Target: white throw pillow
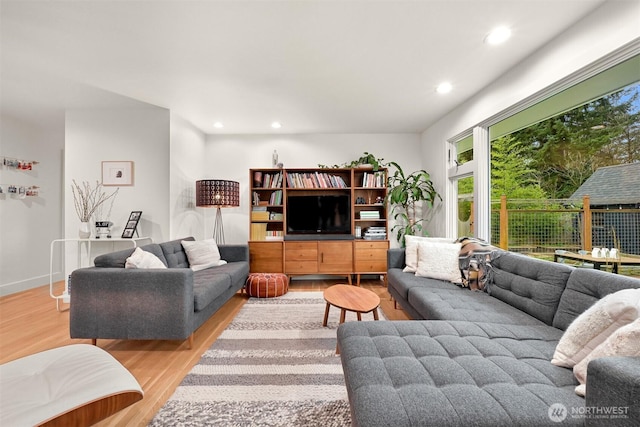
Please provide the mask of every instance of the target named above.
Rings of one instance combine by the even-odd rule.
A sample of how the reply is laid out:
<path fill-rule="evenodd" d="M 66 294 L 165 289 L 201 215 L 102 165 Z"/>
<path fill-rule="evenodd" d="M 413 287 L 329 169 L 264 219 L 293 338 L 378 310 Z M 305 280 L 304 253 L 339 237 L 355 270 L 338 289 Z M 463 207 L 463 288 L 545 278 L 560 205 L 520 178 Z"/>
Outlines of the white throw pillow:
<path fill-rule="evenodd" d="M 558 366 L 572 368 L 608 338 L 617 329 L 632 322 L 640 317 L 640 289 L 625 289 L 606 296 L 598 301 L 574 320 L 568 327 L 559 342 L 554 353 L 551 363 Z"/>
<path fill-rule="evenodd" d="M 574 366 L 573 371 L 576 378 L 581 384 L 575 388 L 575 392 L 584 397 L 586 392 L 587 368 L 590 361 L 597 358 L 615 356 L 635 357 L 640 356 L 640 319 L 637 320 L 618 329 L 601 344 L 597 347 L 588 355 L 584 359 Z"/>
<path fill-rule="evenodd" d="M 418 256 L 417 251 L 419 242 L 424 241 L 443 243 L 453 243 L 452 239 L 436 237 L 428 237 L 407 235 L 405 238 L 405 265 L 403 272 L 415 273 L 417 269 L 418 263 Z"/>
<path fill-rule="evenodd" d="M 418 263 L 415 275 L 421 277 L 426 277 L 449 281 L 453 283 L 461 283 L 462 281 L 459 265 L 459 254 L 461 247 L 461 243 L 448 243 L 428 241 L 420 241 L 417 248 L 418 258 Z"/>
<path fill-rule="evenodd" d="M 162 268 L 167 269 L 166 265 L 155 255 L 149 252 L 143 250 L 139 247 L 136 248 L 129 258 L 127 258 L 125 264 L 125 268 L 136 268 L 141 269 L 158 268 Z"/>
<path fill-rule="evenodd" d="M 211 267 L 226 264 L 226 261 L 221 260 L 219 250 L 215 240 L 211 239 L 199 241 L 182 241 L 181 243 L 186 253 L 191 269 L 197 271 Z"/>

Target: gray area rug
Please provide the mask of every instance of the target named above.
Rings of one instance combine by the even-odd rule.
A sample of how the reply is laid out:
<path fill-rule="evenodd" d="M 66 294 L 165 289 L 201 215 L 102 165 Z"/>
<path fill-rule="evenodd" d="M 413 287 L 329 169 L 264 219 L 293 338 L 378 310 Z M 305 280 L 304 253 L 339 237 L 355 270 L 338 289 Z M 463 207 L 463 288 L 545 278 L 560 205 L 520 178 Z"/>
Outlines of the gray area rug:
<path fill-rule="evenodd" d="M 149 426 L 350 426 L 350 417 L 348 401 L 340 359 L 336 352 L 336 331 L 339 319 L 339 309 L 331 308 L 328 327 L 322 327 L 325 305 L 321 292 L 291 292 L 281 297 L 266 299 L 251 298 L 178 387 L 174 393 L 153 419 Z M 357 320 L 355 314 L 347 312 L 347 321 Z M 364 320 L 374 320 L 371 313 L 362 316 Z"/>

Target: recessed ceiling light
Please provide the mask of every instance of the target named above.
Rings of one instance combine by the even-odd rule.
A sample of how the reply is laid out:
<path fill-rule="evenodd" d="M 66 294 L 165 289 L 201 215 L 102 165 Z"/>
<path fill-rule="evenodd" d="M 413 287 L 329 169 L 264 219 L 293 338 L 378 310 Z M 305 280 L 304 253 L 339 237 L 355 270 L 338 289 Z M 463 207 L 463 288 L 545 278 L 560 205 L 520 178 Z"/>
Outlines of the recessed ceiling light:
<path fill-rule="evenodd" d="M 511 34 L 511 30 L 505 26 L 501 26 L 493 29 L 484 39 L 485 43 L 492 45 L 498 45 L 503 43 L 510 38 Z"/>
<path fill-rule="evenodd" d="M 436 91 L 441 94 L 446 94 L 452 91 L 453 87 L 451 83 L 447 82 L 444 82 L 437 86 Z"/>
<path fill-rule="evenodd" d="M 275 129 L 278 129 L 282 127 L 282 124 L 279 122 L 275 121 L 271 123 L 271 127 Z"/>
<path fill-rule="evenodd" d="M 213 126 L 218 129 L 220 129 L 224 127 L 223 123 L 219 122 L 215 122 Z"/>

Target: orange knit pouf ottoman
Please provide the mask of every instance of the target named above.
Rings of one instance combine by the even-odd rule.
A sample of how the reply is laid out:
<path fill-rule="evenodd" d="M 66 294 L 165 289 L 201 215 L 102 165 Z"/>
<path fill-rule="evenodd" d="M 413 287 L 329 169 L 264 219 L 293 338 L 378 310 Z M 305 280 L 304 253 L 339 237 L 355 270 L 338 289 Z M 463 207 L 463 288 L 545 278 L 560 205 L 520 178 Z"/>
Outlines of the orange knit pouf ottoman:
<path fill-rule="evenodd" d="M 252 297 L 264 298 L 268 298 L 280 296 L 286 294 L 288 291 L 289 280 L 287 275 L 280 273 L 250 273 L 245 284 L 245 288 L 248 295 Z"/>

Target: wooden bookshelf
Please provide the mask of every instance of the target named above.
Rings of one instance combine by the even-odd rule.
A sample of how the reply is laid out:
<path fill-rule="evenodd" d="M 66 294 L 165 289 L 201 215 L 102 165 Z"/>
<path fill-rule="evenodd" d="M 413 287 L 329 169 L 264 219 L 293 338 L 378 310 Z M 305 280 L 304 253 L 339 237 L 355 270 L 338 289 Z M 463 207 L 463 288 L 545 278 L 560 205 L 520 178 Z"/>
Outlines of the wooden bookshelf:
<path fill-rule="evenodd" d="M 307 168 L 285 169 L 263 168 L 250 170 L 250 190 L 252 202 L 250 216 L 250 250 L 251 272 L 278 272 L 290 275 L 327 274 L 344 275 L 351 283 L 351 276 L 356 273 L 359 282 L 361 274 L 386 274 L 386 251 L 389 247 L 388 234 L 387 208 L 384 202 L 387 194 L 387 169 L 374 171 L 370 168 Z M 293 235 L 287 235 L 287 199 L 293 195 L 347 195 L 350 201 L 350 236 L 340 235 L 334 238 L 330 235 L 318 236 L 318 240 L 307 238 L 301 239 Z"/>

